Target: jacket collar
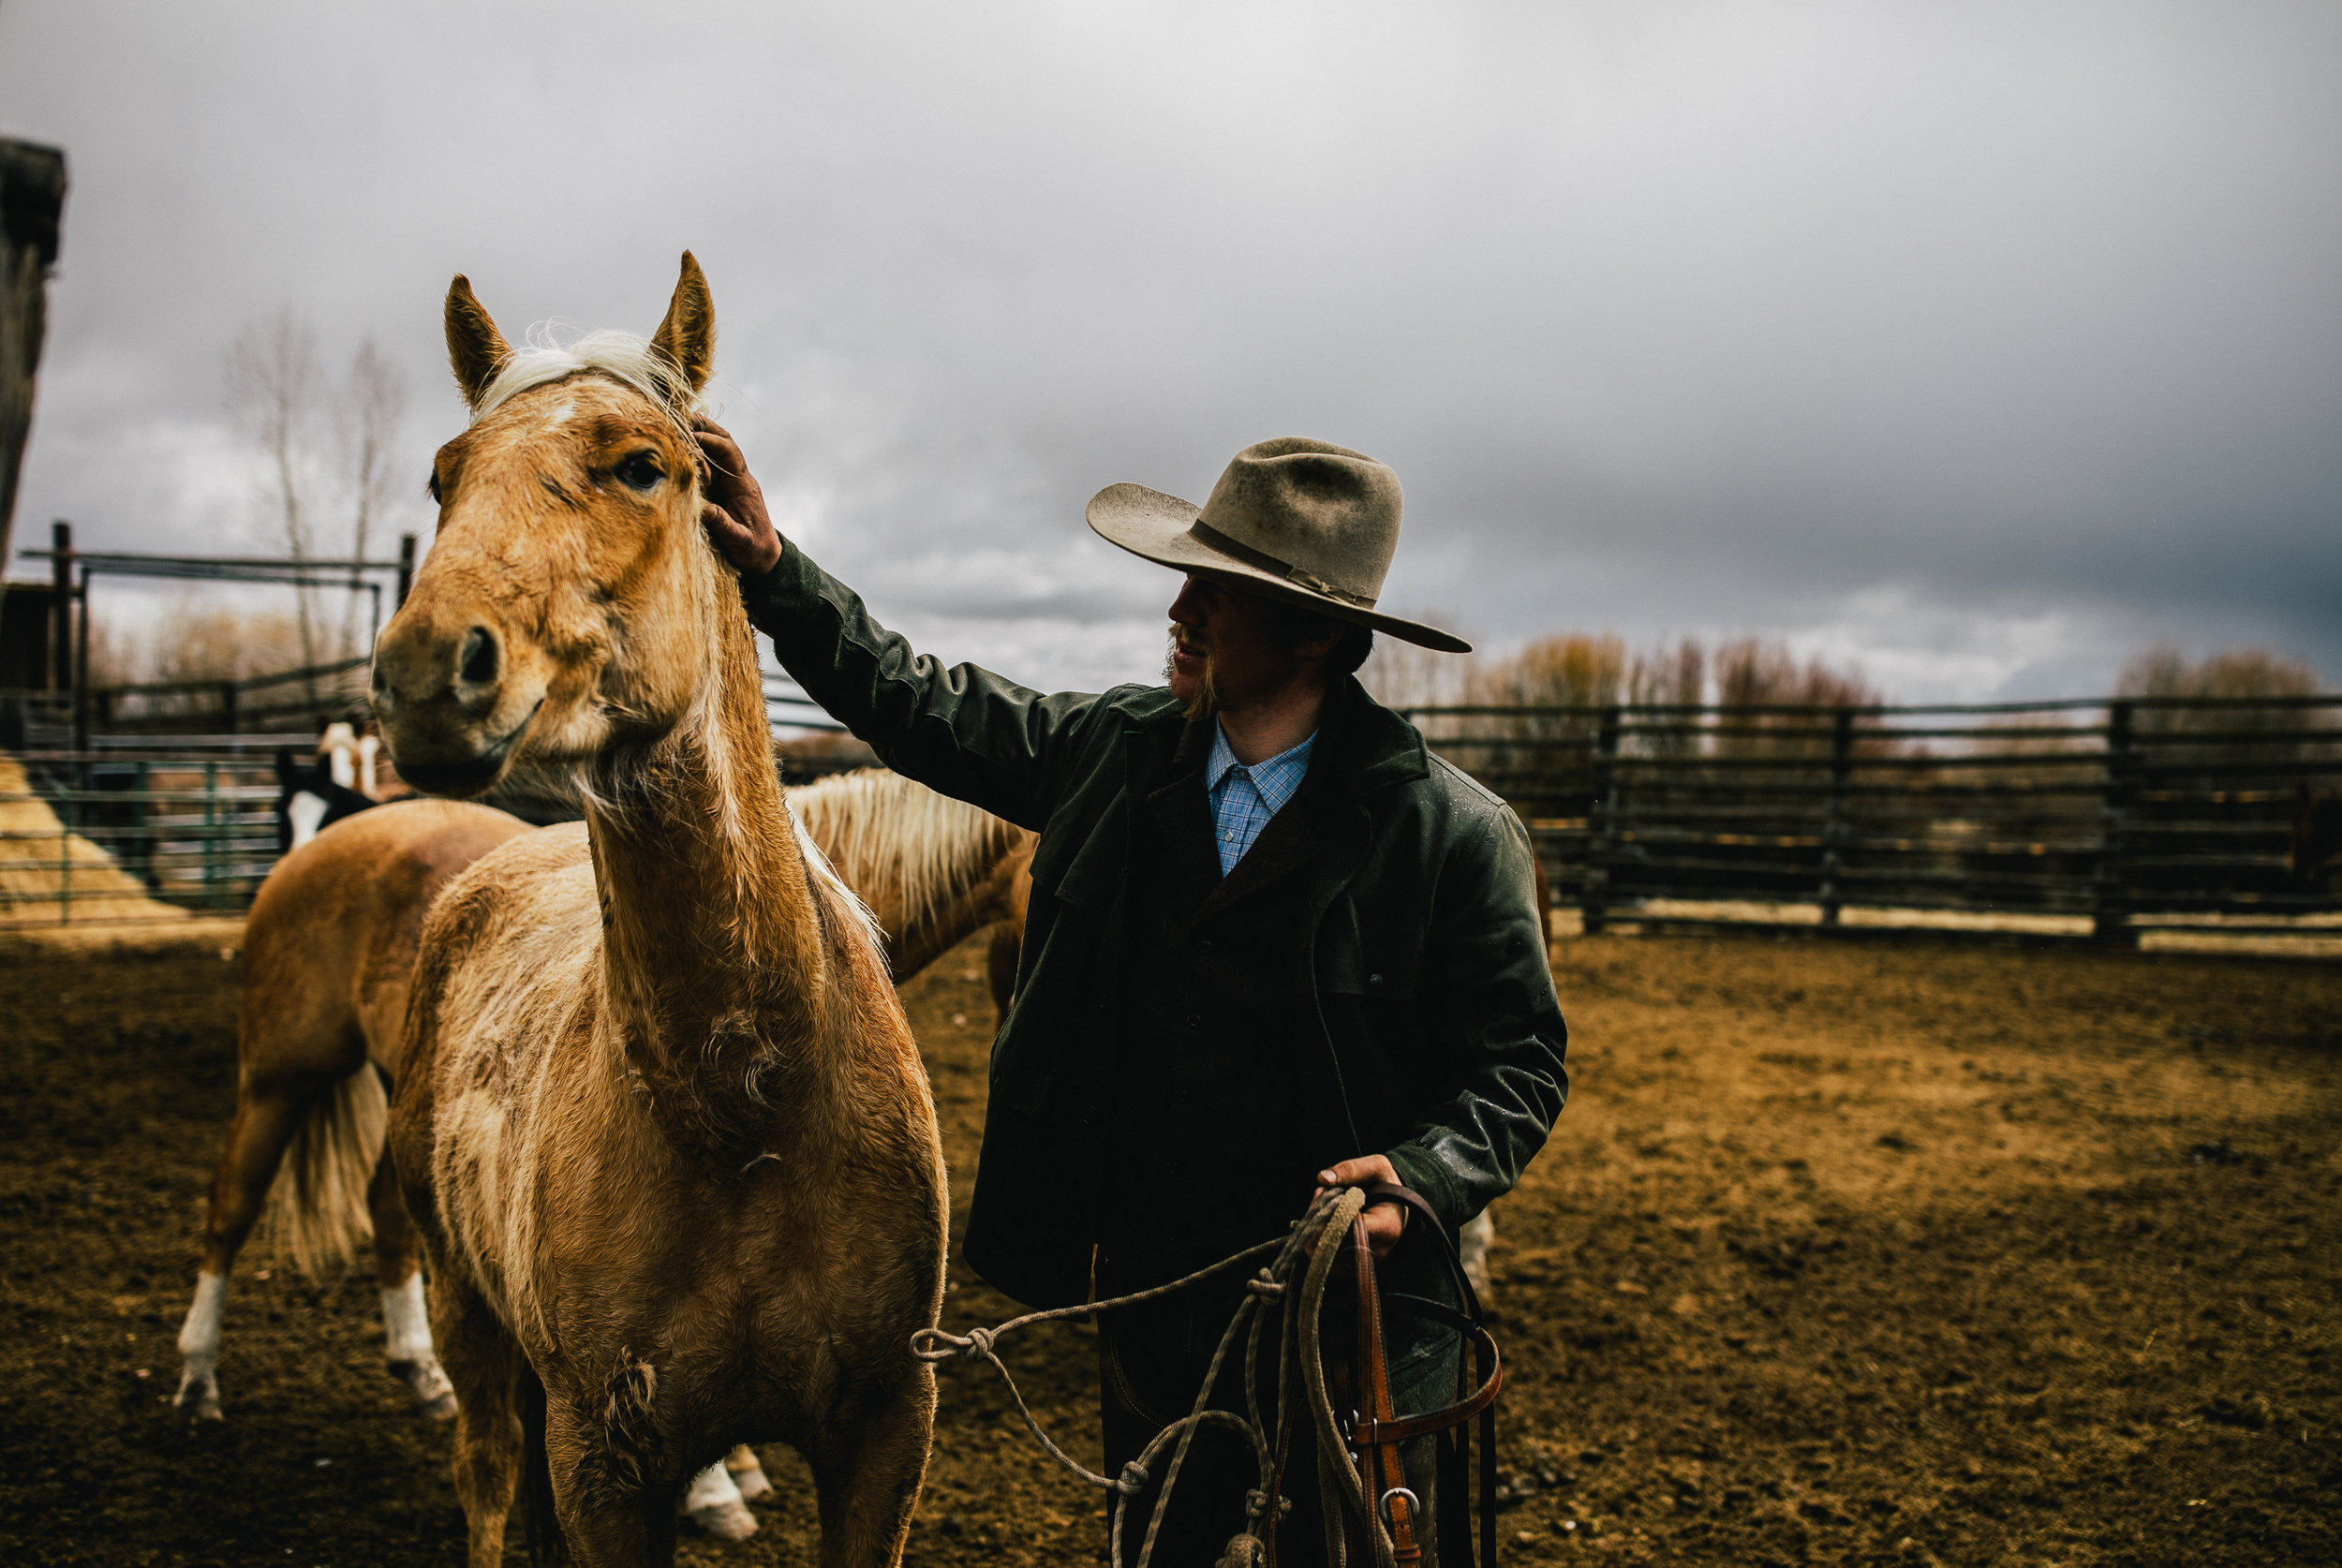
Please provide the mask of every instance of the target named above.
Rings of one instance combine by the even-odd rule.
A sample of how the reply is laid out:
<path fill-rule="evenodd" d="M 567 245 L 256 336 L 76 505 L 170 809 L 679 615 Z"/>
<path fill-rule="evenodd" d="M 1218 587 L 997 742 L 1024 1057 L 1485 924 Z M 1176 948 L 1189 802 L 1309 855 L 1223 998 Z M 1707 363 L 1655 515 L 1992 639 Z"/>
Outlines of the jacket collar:
<path fill-rule="evenodd" d="M 1401 716 L 1377 703 L 1354 676 L 1345 675 L 1328 690 L 1312 758 L 1311 777 L 1325 788 L 1348 795 L 1360 795 L 1386 785 L 1429 777 L 1430 753 L 1417 729 Z M 1134 772 L 1202 765 L 1208 754 L 1215 725 L 1186 721 L 1167 688 L 1138 688 L 1120 703 L 1134 733 L 1130 760 Z"/>

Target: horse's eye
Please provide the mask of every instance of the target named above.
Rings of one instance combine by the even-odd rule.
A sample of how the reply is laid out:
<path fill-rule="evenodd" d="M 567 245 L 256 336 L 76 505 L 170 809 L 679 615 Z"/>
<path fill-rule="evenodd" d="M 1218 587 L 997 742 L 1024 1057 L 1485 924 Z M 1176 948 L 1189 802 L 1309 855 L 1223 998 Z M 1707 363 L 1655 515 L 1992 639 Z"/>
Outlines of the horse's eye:
<path fill-rule="evenodd" d="M 615 470 L 616 477 L 630 487 L 645 491 L 654 488 L 664 476 L 649 453 L 636 453 L 623 460 Z"/>
<path fill-rule="evenodd" d="M 436 469 L 426 481 L 426 493 L 435 505 L 442 502 L 441 487 Z"/>

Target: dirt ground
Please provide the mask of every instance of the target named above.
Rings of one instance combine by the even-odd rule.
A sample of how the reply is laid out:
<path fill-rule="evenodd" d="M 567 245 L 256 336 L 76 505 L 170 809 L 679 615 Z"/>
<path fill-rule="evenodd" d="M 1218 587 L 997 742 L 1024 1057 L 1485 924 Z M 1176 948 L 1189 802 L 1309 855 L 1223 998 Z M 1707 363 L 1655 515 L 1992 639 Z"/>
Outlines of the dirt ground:
<path fill-rule="evenodd" d="M 1521 1191 L 1499 1206 L 1495 1272 L 1508 1368 L 1506 1551 L 1515 1562 L 2332 1563 L 2342 1515 L 2342 970 L 2168 956 L 1616 937 L 1562 942 L 1555 972 L 1572 1028 L 1573 1102 Z M 385 1372 L 371 1277 L 308 1282 L 248 1252 L 230 1297 L 221 1376 L 227 1423 L 193 1429 L 169 1409 L 203 1191 L 231 1103 L 236 962 L 188 945 L 142 956 L 0 951 L 0 1560 L 9 1563 L 452 1564 L 463 1555 L 444 1428 L 419 1418 Z M 913 1564 L 1089 1562 L 1100 1556 L 1097 1502 L 1031 1447 L 989 1369 L 947 1368 L 934 1463 L 909 1555 Z M 944 1114 L 960 1214 L 975 1156 L 990 1018 L 971 945 L 916 980 L 907 993 Z M 1004 1347 L 1040 1417 L 1094 1460 L 1093 1357 L 1085 1330 L 1052 1327 Z M 686 1542 L 693 1564 L 811 1563 L 812 1509 L 793 1457 L 774 1448 L 762 1533 L 741 1547 Z M 947 1324 L 997 1322 L 1014 1309 L 956 1267 Z"/>

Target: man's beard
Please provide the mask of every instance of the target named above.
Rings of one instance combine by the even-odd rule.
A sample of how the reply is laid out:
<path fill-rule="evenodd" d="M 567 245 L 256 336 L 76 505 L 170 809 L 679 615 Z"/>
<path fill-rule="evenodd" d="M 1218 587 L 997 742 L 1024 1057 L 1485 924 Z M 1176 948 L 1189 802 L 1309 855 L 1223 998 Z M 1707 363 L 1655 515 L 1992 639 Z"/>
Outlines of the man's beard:
<path fill-rule="evenodd" d="M 1182 705 L 1182 716 L 1192 723 L 1215 717 L 1221 705 L 1221 695 L 1212 661 L 1207 651 L 1203 656 L 1203 667 L 1196 694 Z M 1173 657 L 1182 646 L 1181 628 L 1175 623 L 1169 634 L 1164 672 L 1166 682 L 1173 678 L 1176 667 Z"/>

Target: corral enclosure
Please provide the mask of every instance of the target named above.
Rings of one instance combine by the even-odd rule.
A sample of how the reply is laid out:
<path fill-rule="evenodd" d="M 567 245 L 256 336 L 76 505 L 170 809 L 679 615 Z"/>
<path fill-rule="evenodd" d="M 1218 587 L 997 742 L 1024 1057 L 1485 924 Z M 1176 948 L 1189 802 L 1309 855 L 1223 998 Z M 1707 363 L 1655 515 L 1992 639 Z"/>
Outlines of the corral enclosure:
<path fill-rule="evenodd" d="M 1560 942 L 1554 973 L 1572 1026 L 1573 1102 L 1519 1192 L 1500 1206 L 1493 1265 L 1506 1361 L 1505 1547 L 1512 1561 L 2260 1564 L 2328 1562 L 2342 1465 L 2342 1259 L 2336 1246 L 2339 973 L 2320 967 L 2139 954 L 1602 936 Z M 447 1429 L 421 1420 L 385 1372 L 371 1273 L 306 1280 L 248 1251 L 230 1296 L 221 1372 L 228 1423 L 191 1429 L 168 1407 L 205 1188 L 232 1102 L 236 962 L 214 946 L 61 954 L 18 938 L 0 962 L 0 1085 L 9 1126 L 0 1155 L 0 1250 L 7 1260 L 0 1423 L 0 1560 L 18 1563 L 437 1564 L 462 1561 Z M 1039 1457 L 987 1368 L 946 1369 L 935 1457 L 908 1559 L 914 1564 L 1090 1562 L 1100 1541 L 1094 1501 Z M 905 993 L 943 1115 L 958 1235 L 976 1160 L 990 1022 L 978 940 L 940 961 Z M 1042 1419 L 1095 1460 L 1093 1361 L 1086 1331 L 1049 1328 L 1003 1347 Z M 745 1546 L 685 1545 L 697 1564 L 810 1563 L 812 1511 L 794 1458 L 764 1450 L 780 1489 Z M 1013 1309 L 956 1264 L 946 1325 L 998 1322 Z"/>
<path fill-rule="evenodd" d="M 2290 835 L 2306 799 L 2342 788 L 2342 696 L 2115 699 L 1938 707 L 1650 704 L 1594 707 L 1449 706 L 1411 711 L 1435 747 L 1517 805 L 1535 835 L 1560 905 L 1576 910 L 1589 932 L 1616 918 L 1642 924 L 1892 925 L 1909 911 L 1931 911 L 1974 926 L 1997 916 L 2014 928 L 2131 944 L 2151 934 L 2301 936 L 2342 925 L 2342 901 L 2330 880 L 2294 876 L 2286 864 Z"/>
<path fill-rule="evenodd" d="M 2342 695 L 2243 699 L 2143 698 L 1931 708 L 1786 705 L 1455 706 L 1409 710 L 1434 747 L 1513 803 L 1534 833 L 1560 910 L 1585 931 L 1608 925 L 1964 926 L 2127 945 L 2193 939 L 2342 954 L 2342 879 L 2288 870 L 2289 835 L 2307 798 L 2342 794 Z M 307 733 L 239 731 L 242 717 L 337 714 L 363 696 L 363 660 L 236 682 L 171 684 L 97 694 L 111 726 L 75 748 L 61 707 L 35 725 L 42 745 L 15 753 L 25 772 L 0 781 L 0 806 L 46 807 L 0 821 L 0 859 L 25 885 L 0 884 L 0 927 L 74 922 L 70 886 L 57 897 L 50 867 L 70 876 L 69 833 L 106 853 L 167 904 L 215 912 L 242 909 L 274 856 L 274 752 L 307 748 Z M 837 732 L 784 675 L 766 677 L 767 717 L 777 736 Z M 868 759 L 799 751 L 786 765 L 799 778 Z M 558 801 L 498 800 L 536 821 L 565 814 Z"/>

